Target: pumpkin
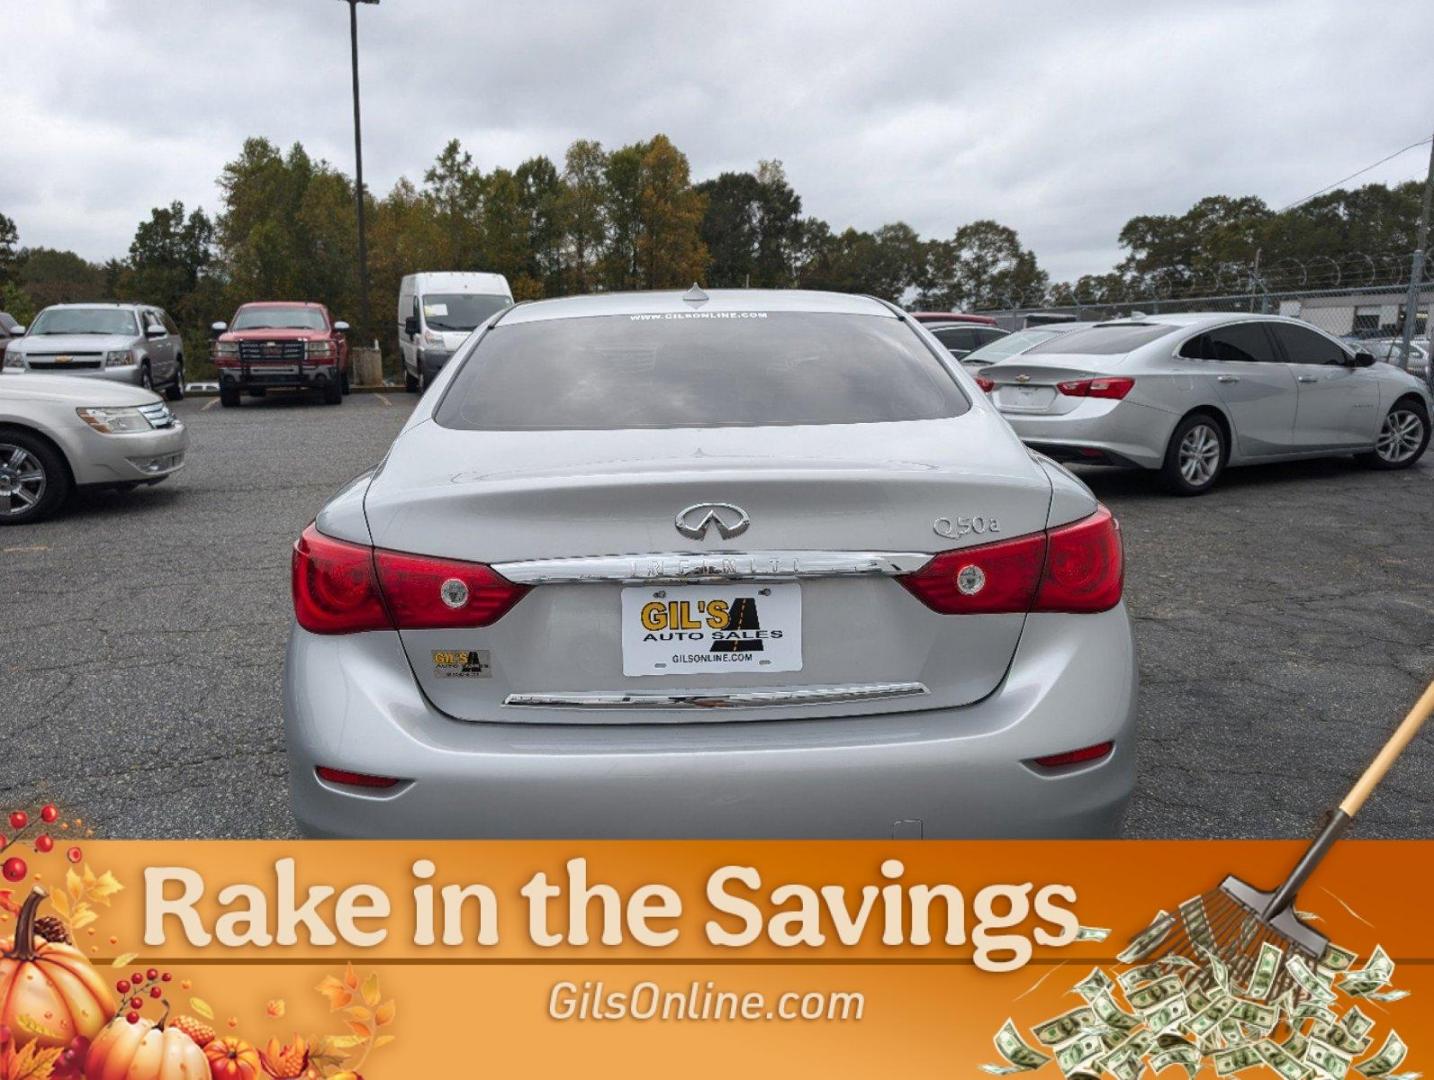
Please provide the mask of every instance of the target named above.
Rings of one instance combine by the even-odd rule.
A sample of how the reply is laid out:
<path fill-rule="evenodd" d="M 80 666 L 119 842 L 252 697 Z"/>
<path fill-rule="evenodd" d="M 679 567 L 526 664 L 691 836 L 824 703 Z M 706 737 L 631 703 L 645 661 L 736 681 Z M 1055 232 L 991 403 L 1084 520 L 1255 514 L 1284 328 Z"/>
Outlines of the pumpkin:
<path fill-rule="evenodd" d="M 210 1072 L 214 1080 L 252 1080 L 262 1076 L 258 1051 L 248 1043 L 234 1036 L 213 1039 L 206 1045 L 203 1052 L 208 1057 Z"/>
<path fill-rule="evenodd" d="M 47 893 L 37 886 L 22 906 L 13 940 L 0 942 L 0 1027 L 7 1027 L 16 1048 L 33 1041 L 43 1048 L 66 1047 L 77 1037 L 93 1040 L 115 1011 L 115 1001 L 108 987 L 77 947 L 68 944 L 49 941 L 35 933 L 37 909 Z"/>
<path fill-rule="evenodd" d="M 123 1016 L 111 1021 L 91 1044 L 85 1064 L 85 1080 L 210 1080 L 210 1066 L 204 1052 L 182 1029 L 143 1018 L 132 1024 Z"/>

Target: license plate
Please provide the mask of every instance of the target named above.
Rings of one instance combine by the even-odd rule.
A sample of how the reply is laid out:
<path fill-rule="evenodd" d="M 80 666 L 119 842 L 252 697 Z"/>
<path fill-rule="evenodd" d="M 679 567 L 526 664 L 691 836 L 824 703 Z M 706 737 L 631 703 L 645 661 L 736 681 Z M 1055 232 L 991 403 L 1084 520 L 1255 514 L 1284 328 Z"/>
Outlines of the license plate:
<path fill-rule="evenodd" d="M 1051 387 L 1007 386 L 1000 389 L 997 401 L 998 408 L 1016 411 L 1032 411 L 1045 410 L 1056 395 Z"/>
<path fill-rule="evenodd" d="M 626 676 L 669 675 L 699 675 L 741 672 L 790 672 L 802 669 L 801 632 L 802 626 L 800 584 L 702 585 L 623 588 L 621 600 L 623 671 Z"/>

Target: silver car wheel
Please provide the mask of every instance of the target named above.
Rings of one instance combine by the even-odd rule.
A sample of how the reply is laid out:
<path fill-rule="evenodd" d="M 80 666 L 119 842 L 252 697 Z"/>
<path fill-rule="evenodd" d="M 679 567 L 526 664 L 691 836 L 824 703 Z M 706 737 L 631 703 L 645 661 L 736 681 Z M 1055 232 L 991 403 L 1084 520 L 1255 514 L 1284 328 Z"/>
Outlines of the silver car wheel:
<path fill-rule="evenodd" d="M 26 513 L 42 499 L 47 487 L 47 479 L 42 463 L 25 448 L 12 444 L 0 442 L 0 513 L 8 516 Z"/>
<path fill-rule="evenodd" d="M 1387 464 L 1400 464 L 1417 453 L 1424 439 L 1424 419 L 1412 410 L 1398 408 L 1391 411 L 1386 417 L 1375 444 L 1375 453 Z"/>
<path fill-rule="evenodd" d="M 1192 486 L 1203 486 L 1211 482 L 1219 469 L 1222 450 L 1219 435 L 1211 425 L 1202 423 L 1190 428 L 1181 440 L 1178 452 L 1178 462 L 1181 475 Z"/>

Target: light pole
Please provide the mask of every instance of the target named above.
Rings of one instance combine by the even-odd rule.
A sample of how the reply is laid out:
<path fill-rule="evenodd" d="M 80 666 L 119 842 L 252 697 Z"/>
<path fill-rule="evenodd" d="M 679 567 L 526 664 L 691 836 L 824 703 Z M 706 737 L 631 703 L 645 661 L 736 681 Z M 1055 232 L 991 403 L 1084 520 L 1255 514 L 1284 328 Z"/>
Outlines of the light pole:
<path fill-rule="evenodd" d="M 355 174 L 360 303 L 361 324 L 366 334 L 371 332 L 368 286 L 368 275 L 361 135 L 357 8 L 358 3 L 378 4 L 381 0 L 341 0 L 350 6 L 350 22 L 355 154 L 356 169 Z"/>

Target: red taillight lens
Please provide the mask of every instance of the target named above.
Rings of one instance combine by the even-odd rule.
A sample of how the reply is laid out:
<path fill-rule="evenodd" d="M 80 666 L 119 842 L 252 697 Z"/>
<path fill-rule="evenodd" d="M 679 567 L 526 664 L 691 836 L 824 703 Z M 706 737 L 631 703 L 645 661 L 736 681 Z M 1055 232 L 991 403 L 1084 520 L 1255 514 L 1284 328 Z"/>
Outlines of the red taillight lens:
<path fill-rule="evenodd" d="M 1046 534 L 1039 533 L 1006 541 L 943 553 L 935 557 L 917 572 L 897 578 L 903 585 L 929 607 L 943 614 L 968 614 L 1024 612 L 1029 609 L 1039 583 L 1046 550 Z"/>
<path fill-rule="evenodd" d="M 315 771 L 320 778 L 327 781 L 352 786 L 379 789 L 391 788 L 401 782 L 394 778 L 358 773 L 319 765 Z"/>
<path fill-rule="evenodd" d="M 1054 769 L 1101 759 L 1110 754 L 1114 746 L 1113 742 L 1108 741 L 1071 751 L 1034 758 L 1036 764 L 1045 768 Z"/>
<path fill-rule="evenodd" d="M 521 599 L 529 587 L 513 584 L 486 565 L 379 550 L 326 537 L 310 524 L 295 545 L 292 561 L 292 591 L 297 622 L 308 631 L 321 634 L 343 634 L 385 629 L 404 630 L 483 627 L 496 622 Z"/>
<path fill-rule="evenodd" d="M 1046 612 L 1087 613 L 1107 610 L 1119 602 L 1123 589 L 1123 558 L 1117 522 L 1107 509 L 1101 506 L 1094 515 L 1070 525 L 997 543 L 940 553 L 917 571 L 896 579 L 931 609 L 943 614 L 976 614 Z"/>
<path fill-rule="evenodd" d="M 1088 379 L 1067 381 L 1057 383 L 1057 389 L 1062 395 L 1120 400 L 1126 396 L 1134 386 L 1135 379 L 1128 377 L 1100 377 Z"/>
<path fill-rule="evenodd" d="M 1120 601 L 1123 590 L 1123 553 L 1118 523 L 1109 510 L 1102 506 L 1088 518 L 1050 531 L 1045 569 L 1032 611 L 1090 613 L 1108 610 Z"/>
<path fill-rule="evenodd" d="M 988 394 L 994 390 L 996 383 L 991 379 L 977 374 L 974 379 L 982 391 Z"/>
<path fill-rule="evenodd" d="M 483 564 L 446 560 L 379 550 L 375 554 L 379 583 L 398 629 L 464 628 L 488 626 L 497 621 L 523 597 L 529 587 L 514 584 Z"/>
<path fill-rule="evenodd" d="M 310 524 L 295 545 L 291 561 L 292 593 L 297 622 L 307 631 L 322 634 L 341 634 L 392 628 L 378 586 L 371 548 L 328 538 Z"/>

